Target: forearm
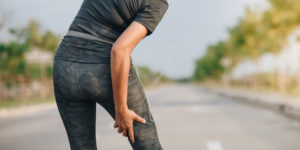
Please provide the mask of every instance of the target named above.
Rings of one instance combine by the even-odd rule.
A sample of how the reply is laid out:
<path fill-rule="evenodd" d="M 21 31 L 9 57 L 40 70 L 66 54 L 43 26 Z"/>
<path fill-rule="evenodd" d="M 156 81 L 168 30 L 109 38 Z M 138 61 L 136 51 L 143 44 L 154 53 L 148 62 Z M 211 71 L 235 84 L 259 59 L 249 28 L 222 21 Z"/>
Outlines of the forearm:
<path fill-rule="evenodd" d="M 118 38 L 114 43 L 111 50 L 111 73 L 113 90 L 113 94 L 116 112 L 123 110 L 128 108 L 127 103 L 128 78 L 130 66 L 130 55 L 133 50 L 135 47 L 145 36 L 147 32 L 146 28 L 144 26 L 137 22 L 133 21 L 128 27 Z"/>
<path fill-rule="evenodd" d="M 128 109 L 127 104 L 127 96 L 128 82 L 128 78 L 130 66 L 130 53 L 129 53 L 124 50 L 120 50 L 112 49 L 111 54 L 111 74 L 112 80 L 113 94 L 115 107 L 115 111 L 117 112 Z"/>
<path fill-rule="evenodd" d="M 118 133 L 123 132 L 123 135 L 129 134 L 131 141 L 134 142 L 133 123 L 134 120 L 144 123 L 147 121 L 133 111 L 129 109 L 127 105 L 128 81 L 131 63 L 130 56 L 131 53 L 137 44 L 146 36 L 147 32 L 147 28 L 138 22 L 133 21 L 126 29 L 118 38 L 112 46 L 111 53 L 111 71 L 113 94 L 115 109 L 115 118 L 116 122 L 114 127 L 119 126 Z"/>

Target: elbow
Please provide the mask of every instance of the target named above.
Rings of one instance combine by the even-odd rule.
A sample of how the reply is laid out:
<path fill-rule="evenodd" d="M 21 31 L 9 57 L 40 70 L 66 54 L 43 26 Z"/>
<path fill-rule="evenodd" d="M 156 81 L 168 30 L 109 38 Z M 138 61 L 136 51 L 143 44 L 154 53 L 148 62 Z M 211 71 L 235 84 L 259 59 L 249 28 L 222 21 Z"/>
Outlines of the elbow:
<path fill-rule="evenodd" d="M 167 10 L 169 7 L 169 2 L 166 0 L 166 6 L 165 6 Z"/>
<path fill-rule="evenodd" d="M 130 56 L 130 49 L 126 46 L 122 46 L 117 44 L 113 44 L 112 48 L 111 49 L 111 56 L 116 58 L 117 56 L 117 58 Z"/>
<path fill-rule="evenodd" d="M 169 7 L 169 3 L 168 0 L 164 0 L 163 3 L 164 8 L 163 8 L 165 12 Z"/>

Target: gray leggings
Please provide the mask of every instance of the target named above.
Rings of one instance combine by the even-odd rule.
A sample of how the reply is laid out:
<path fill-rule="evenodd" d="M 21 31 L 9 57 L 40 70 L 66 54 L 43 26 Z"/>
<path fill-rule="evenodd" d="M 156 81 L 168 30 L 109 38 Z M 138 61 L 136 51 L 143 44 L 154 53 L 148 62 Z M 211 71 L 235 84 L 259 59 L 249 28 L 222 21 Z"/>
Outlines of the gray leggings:
<path fill-rule="evenodd" d="M 115 112 L 113 96 L 112 85 L 110 70 L 110 64 L 100 63 L 84 63 L 59 59 L 54 59 L 53 70 L 53 80 L 56 103 L 65 128 L 67 133 L 71 150 L 97 150 L 95 133 L 96 109 L 96 103 L 100 104 L 110 115 L 115 121 Z M 133 124 L 135 143 L 132 143 L 128 136 L 127 139 L 134 150 L 162 150 L 162 147 L 159 141 L 156 126 L 149 108 L 145 94 L 142 86 L 131 61 L 130 71 L 128 79 L 128 95 L 127 100 L 128 108 L 132 110 L 142 117 L 146 119 L 146 124 L 140 123 L 134 120 Z"/>

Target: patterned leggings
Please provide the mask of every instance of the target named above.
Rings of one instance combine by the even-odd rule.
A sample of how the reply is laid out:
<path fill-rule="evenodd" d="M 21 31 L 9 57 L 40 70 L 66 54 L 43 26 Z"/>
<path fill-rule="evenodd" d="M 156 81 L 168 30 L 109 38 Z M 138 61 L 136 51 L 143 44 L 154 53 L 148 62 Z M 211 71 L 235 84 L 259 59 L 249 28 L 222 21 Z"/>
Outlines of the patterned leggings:
<path fill-rule="evenodd" d="M 60 59 L 54 59 L 53 70 L 53 80 L 55 97 L 58 109 L 65 128 L 67 133 L 71 150 L 97 150 L 95 133 L 96 115 L 96 103 L 100 104 L 110 115 L 115 121 L 115 112 L 112 88 L 111 74 L 110 69 L 110 64 L 98 63 L 84 63 Z M 135 143 L 132 143 L 127 136 L 128 140 L 134 150 L 163 150 L 158 137 L 156 126 L 149 108 L 149 106 L 142 86 L 131 61 L 130 71 L 128 81 L 128 95 L 127 100 L 128 108 L 132 110 L 137 114 L 146 119 L 146 124 L 140 123 L 134 120 L 133 124 Z"/>

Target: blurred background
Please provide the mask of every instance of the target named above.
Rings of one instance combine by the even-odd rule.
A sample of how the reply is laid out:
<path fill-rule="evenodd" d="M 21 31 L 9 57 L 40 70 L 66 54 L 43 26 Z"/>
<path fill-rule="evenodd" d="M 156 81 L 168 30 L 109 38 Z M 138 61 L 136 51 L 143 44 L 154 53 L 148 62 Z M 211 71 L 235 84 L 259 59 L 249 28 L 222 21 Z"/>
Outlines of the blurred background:
<path fill-rule="evenodd" d="M 300 0 L 232 0 L 228 1 L 214 0 L 168 0 L 169 8 L 164 17 L 151 36 L 144 39 L 135 49 L 132 54 L 139 78 L 142 82 L 159 131 L 161 142 L 165 149 L 176 150 L 187 148 L 193 150 L 254 150 L 300 150 L 300 143 L 300 4 Z M 60 42 L 80 7 L 82 0 L 0 0 L 0 150 L 38 150 L 69 149 L 68 140 L 55 103 L 52 78 L 53 68 L 53 57 Z M 112 128 L 114 122 L 101 107 L 97 106 L 97 143 L 99 149 L 130 149 L 129 143 Z M 117 139 L 120 144 L 114 144 Z"/>

